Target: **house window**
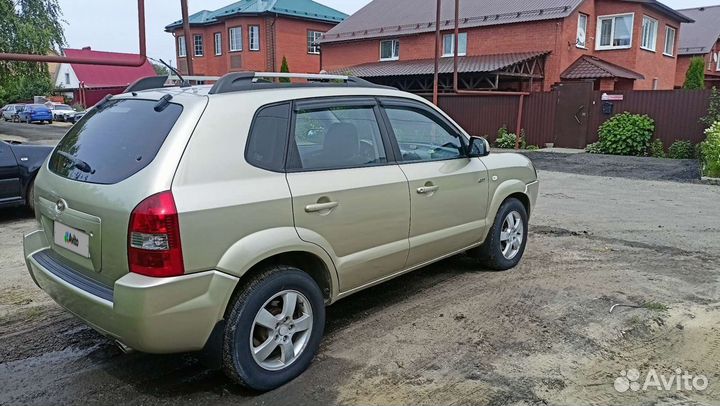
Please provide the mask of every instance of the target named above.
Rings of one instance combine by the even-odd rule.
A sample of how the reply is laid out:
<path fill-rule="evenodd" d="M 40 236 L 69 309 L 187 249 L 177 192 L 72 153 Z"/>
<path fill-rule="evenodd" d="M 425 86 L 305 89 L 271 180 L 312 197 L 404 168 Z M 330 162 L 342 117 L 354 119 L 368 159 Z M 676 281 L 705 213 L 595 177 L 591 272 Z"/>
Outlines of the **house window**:
<path fill-rule="evenodd" d="M 400 44 L 400 40 L 386 40 L 380 42 L 380 59 L 384 61 L 395 60 L 399 60 Z"/>
<path fill-rule="evenodd" d="M 455 48 L 454 50 L 455 34 L 447 34 L 443 36 L 443 57 L 449 57 L 454 56 Z M 460 33 L 458 43 L 459 43 L 458 52 L 458 56 L 465 56 L 467 53 L 467 33 Z"/>
<path fill-rule="evenodd" d="M 256 25 L 250 25 L 249 28 L 249 49 L 252 51 L 260 51 L 260 27 Z"/>
<path fill-rule="evenodd" d="M 193 39 L 194 41 L 194 56 L 199 57 L 205 56 L 204 55 L 204 49 L 203 36 L 201 35 L 194 35 Z"/>
<path fill-rule="evenodd" d="M 217 56 L 222 55 L 222 34 L 219 32 L 214 34 L 214 41 L 215 55 Z"/>
<path fill-rule="evenodd" d="M 180 36 L 179 38 L 178 36 L 178 56 L 181 57 L 185 57 L 187 56 L 186 47 L 186 43 L 185 38 L 184 36 Z"/>
<path fill-rule="evenodd" d="M 659 86 L 659 80 L 658 78 L 654 78 L 653 81 L 653 90 L 658 90 Z"/>
<path fill-rule="evenodd" d="M 655 52 L 656 50 L 658 27 L 658 21 L 648 16 L 644 16 L 642 26 L 642 35 L 641 48 L 647 50 Z"/>
<path fill-rule="evenodd" d="M 320 46 L 318 42 L 321 38 L 323 34 L 322 32 L 314 31 L 307 31 L 307 49 L 309 54 L 320 54 Z"/>
<path fill-rule="evenodd" d="M 666 27 L 666 33 L 664 49 L 664 54 L 668 56 L 674 56 L 674 52 L 676 39 L 676 29 L 671 27 Z"/>
<path fill-rule="evenodd" d="M 598 17 L 598 29 L 596 48 L 598 50 L 621 49 L 626 49 L 631 47 L 632 41 L 634 14 L 623 14 L 625 15 L 605 16 Z"/>
<path fill-rule="evenodd" d="M 65 82 L 68 86 L 69 85 L 71 84 L 71 80 L 70 75 L 69 73 L 65 73 Z"/>
<path fill-rule="evenodd" d="M 578 19 L 578 24 L 576 46 L 579 48 L 587 48 L 587 33 L 588 15 L 580 13 Z"/>
<path fill-rule="evenodd" d="M 230 46 L 229 50 L 232 52 L 242 51 L 242 27 L 235 27 L 229 29 L 229 38 Z"/>
<path fill-rule="evenodd" d="M 714 58 L 716 63 L 716 71 L 720 71 L 720 52 L 714 54 Z"/>

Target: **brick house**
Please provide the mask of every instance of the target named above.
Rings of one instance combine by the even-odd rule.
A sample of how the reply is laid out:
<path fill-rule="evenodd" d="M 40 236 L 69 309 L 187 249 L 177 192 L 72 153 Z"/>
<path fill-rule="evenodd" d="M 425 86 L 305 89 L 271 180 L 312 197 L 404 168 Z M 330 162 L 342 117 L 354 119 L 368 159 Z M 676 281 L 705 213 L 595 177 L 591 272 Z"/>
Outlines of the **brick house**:
<path fill-rule="evenodd" d="M 678 11 L 696 21 L 691 24 L 682 24 L 681 29 L 682 34 L 679 44 L 675 86 L 679 88 L 683 86 L 688 68 L 693 57 L 701 57 L 705 59 L 706 65 L 706 87 L 720 86 L 720 6 L 710 6 Z"/>
<path fill-rule="evenodd" d="M 187 73 L 187 57 L 192 58 L 195 76 L 219 76 L 234 71 L 280 71 L 283 56 L 287 58 L 291 72 L 316 73 L 320 71 L 320 50 L 316 41 L 324 33 L 346 18 L 345 14 L 310 0 L 243 0 L 213 11 L 204 10 L 189 16 L 192 40 L 186 41 L 183 31 L 183 21 L 177 21 L 165 27 L 165 31 L 174 35 L 178 65 L 182 73 Z"/>
<path fill-rule="evenodd" d="M 505 0 L 472 1 L 462 0 L 460 8 L 459 70 L 462 88 L 496 90 L 550 90 L 555 84 L 565 81 L 590 80 L 598 90 L 633 90 L 670 89 L 674 88 L 680 23 L 691 23 L 691 19 L 655 0 L 536 0 L 532 2 Z M 376 0 L 329 31 L 321 40 L 323 56 L 323 70 L 355 74 L 373 81 L 421 93 L 431 89 L 435 38 L 435 0 Z M 442 12 L 441 89 L 447 91 L 454 50 L 454 1 L 444 0 Z"/>

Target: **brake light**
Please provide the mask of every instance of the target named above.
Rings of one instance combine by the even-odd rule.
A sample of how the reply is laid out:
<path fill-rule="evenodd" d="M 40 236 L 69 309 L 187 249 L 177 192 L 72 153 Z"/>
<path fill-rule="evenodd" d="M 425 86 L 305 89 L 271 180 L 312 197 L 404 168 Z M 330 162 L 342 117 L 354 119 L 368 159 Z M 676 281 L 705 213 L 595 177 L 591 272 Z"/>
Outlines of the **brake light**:
<path fill-rule="evenodd" d="M 130 272 L 153 277 L 170 277 L 184 274 L 184 266 L 182 253 L 178 215 L 173 195 L 170 191 L 165 191 L 147 198 L 136 207 L 131 214 L 128 235 L 128 246 L 129 268 Z"/>

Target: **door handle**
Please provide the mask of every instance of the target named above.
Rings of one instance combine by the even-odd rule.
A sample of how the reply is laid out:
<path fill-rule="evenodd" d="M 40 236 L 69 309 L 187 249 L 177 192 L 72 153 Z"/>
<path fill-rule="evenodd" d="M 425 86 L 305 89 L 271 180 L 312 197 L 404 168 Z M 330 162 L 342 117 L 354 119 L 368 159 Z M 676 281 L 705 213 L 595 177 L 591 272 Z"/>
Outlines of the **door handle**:
<path fill-rule="evenodd" d="M 417 189 L 417 191 L 418 194 L 428 194 L 433 193 L 438 191 L 440 187 L 438 186 L 424 186 Z"/>
<path fill-rule="evenodd" d="M 331 210 L 337 207 L 338 207 L 339 203 L 337 202 L 329 202 L 325 203 L 320 203 L 308 205 L 304 208 L 307 213 L 311 213 L 324 211 Z"/>

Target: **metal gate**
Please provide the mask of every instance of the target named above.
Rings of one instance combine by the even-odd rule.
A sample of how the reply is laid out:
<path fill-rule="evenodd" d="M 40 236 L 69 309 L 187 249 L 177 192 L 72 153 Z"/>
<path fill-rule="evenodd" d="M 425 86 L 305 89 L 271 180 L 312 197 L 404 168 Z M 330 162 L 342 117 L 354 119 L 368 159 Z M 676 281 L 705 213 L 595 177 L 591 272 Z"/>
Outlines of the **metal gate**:
<path fill-rule="evenodd" d="M 555 138 L 554 142 L 556 147 L 573 148 L 585 148 L 588 134 L 592 99 L 593 86 L 593 82 L 570 82 L 559 84 L 555 90 L 557 96 L 557 100 L 555 122 Z"/>

